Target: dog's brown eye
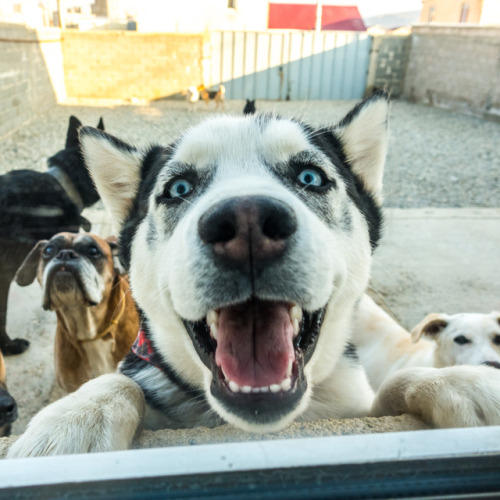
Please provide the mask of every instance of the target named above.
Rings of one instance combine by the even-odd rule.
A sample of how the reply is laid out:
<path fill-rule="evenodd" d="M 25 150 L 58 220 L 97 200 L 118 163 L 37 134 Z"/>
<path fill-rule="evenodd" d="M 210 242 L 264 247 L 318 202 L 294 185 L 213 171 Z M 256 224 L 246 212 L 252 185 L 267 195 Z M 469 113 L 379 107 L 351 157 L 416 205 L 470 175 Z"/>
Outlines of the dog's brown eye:
<path fill-rule="evenodd" d="M 500 345 L 500 335 L 495 335 L 493 338 L 493 343 L 496 345 Z"/>
<path fill-rule="evenodd" d="M 43 256 L 44 258 L 48 258 L 52 257 L 55 253 L 55 248 L 51 245 L 49 245 L 45 247 L 43 251 Z"/>
<path fill-rule="evenodd" d="M 93 246 L 88 247 L 87 252 L 88 255 L 92 257 L 96 257 L 96 256 L 100 255 L 100 253 L 97 247 L 92 245 Z"/>
<path fill-rule="evenodd" d="M 469 339 L 468 339 L 463 335 L 459 335 L 453 339 L 456 344 L 462 345 L 467 344 L 473 342 Z"/>

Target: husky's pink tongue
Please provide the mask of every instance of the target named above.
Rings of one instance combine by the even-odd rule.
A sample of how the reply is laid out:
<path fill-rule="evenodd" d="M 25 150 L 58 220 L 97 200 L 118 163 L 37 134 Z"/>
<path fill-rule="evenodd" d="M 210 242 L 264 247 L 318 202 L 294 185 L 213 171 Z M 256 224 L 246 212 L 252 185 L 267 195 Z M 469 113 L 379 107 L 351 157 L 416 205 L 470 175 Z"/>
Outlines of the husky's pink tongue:
<path fill-rule="evenodd" d="M 215 356 L 216 364 L 221 367 L 225 375 L 240 386 L 263 387 L 275 384 L 280 384 L 287 377 L 287 369 L 291 361 L 295 359 L 293 344 L 293 328 L 289 313 L 290 304 L 255 300 L 241 305 L 224 308 L 219 311 L 217 338 L 217 346 Z"/>

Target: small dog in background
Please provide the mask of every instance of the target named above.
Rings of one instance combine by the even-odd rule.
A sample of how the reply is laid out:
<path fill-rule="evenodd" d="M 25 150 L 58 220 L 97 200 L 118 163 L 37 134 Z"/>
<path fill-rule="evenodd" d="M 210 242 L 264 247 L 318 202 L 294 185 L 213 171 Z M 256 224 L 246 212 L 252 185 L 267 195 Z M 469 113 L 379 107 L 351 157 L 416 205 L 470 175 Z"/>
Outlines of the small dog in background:
<path fill-rule="evenodd" d="M 114 372 L 118 364 L 127 354 L 137 335 L 139 328 L 139 317 L 129 290 L 128 280 L 119 270 L 115 256 L 117 249 L 116 238 L 103 239 L 94 234 L 62 233 L 56 235 L 48 241 L 42 239 L 30 252 L 16 274 L 16 282 L 21 286 L 27 286 L 37 278 L 43 289 L 43 309 L 56 311 L 57 327 L 55 339 L 55 362 L 56 382 L 67 392 L 72 392 L 85 382 L 102 374 Z"/>
<path fill-rule="evenodd" d="M 190 111 L 194 111 L 196 104 L 199 100 L 203 100 L 208 106 L 210 100 L 215 101 L 216 109 L 220 108 L 224 110 L 225 108 L 225 86 L 221 84 L 216 90 L 212 90 L 208 89 L 202 84 L 197 87 L 191 86 L 187 89 L 186 98 L 189 104 L 190 104 L 189 109 Z"/>
<path fill-rule="evenodd" d="M 0 351 L 0 437 L 9 436 L 11 431 L 11 425 L 17 418 L 17 405 L 13 397 L 8 392 L 6 384 L 6 372 L 4 359 Z"/>
<path fill-rule="evenodd" d="M 99 201 L 99 196 L 83 162 L 78 135 L 81 122 L 72 115 L 69 120 L 65 148 L 48 159 L 49 170 L 43 173 L 27 169 L 13 170 L 0 177 L 0 348 L 4 355 L 20 354 L 28 348 L 29 342 L 24 339 L 10 339 L 6 331 L 7 305 L 10 285 L 18 268 L 33 246 L 39 239 L 46 239 L 61 231 L 77 232 L 81 225 L 86 231 L 90 230 L 90 222 L 81 216 L 81 211 Z M 104 130 L 102 117 L 97 126 L 99 130 Z"/>
<path fill-rule="evenodd" d="M 188 110 L 190 111 L 194 111 L 194 107 L 195 107 L 200 98 L 200 94 L 196 86 L 190 86 L 187 90 L 186 97 L 187 101 L 189 104 Z"/>
<path fill-rule="evenodd" d="M 212 90 L 208 89 L 202 85 L 196 89 L 199 91 L 200 97 L 208 106 L 210 100 L 214 100 L 216 109 L 220 107 L 223 111 L 225 108 L 225 86 L 221 83 L 216 90 Z"/>
<path fill-rule="evenodd" d="M 458 365 L 487 365 L 500 369 L 500 312 L 493 312 L 489 314 L 465 313 L 450 315 L 432 313 L 425 318 L 409 332 L 401 326 L 376 304 L 370 296 L 366 295 L 360 301 L 356 310 L 353 332 L 353 340 L 357 348 L 358 354 L 373 388 L 377 389 L 388 376 L 401 369 L 413 367 L 431 367 L 440 368 Z"/>
<path fill-rule="evenodd" d="M 246 99 L 246 103 L 244 109 L 243 108 L 243 113 L 244 115 L 255 114 L 256 110 L 255 103 L 255 98 L 254 100 Z"/>

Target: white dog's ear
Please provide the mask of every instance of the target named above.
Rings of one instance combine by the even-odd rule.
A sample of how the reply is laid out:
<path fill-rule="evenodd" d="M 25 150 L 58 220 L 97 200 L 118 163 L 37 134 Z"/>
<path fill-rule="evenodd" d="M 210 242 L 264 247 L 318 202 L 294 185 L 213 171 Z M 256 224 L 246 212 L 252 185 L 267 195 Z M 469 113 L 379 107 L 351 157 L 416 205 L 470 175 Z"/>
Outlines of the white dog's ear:
<path fill-rule="evenodd" d="M 415 326 L 411 332 L 412 342 L 416 342 L 424 335 L 434 338 L 448 325 L 448 315 L 440 313 L 431 313 L 423 319 L 420 323 Z"/>
<path fill-rule="evenodd" d="M 80 140 L 82 151 L 86 165 L 93 179 L 99 194 L 106 208 L 112 216 L 115 225 L 120 228 L 130 209 L 139 187 L 141 167 L 143 158 L 143 154 L 135 148 L 105 132 L 91 127 L 81 127 L 80 132 Z"/>
<path fill-rule="evenodd" d="M 388 139 L 389 95 L 381 91 L 364 100 L 353 108 L 333 130 L 335 134 L 341 142 L 347 159 L 354 173 L 362 179 L 366 189 L 370 191 L 378 202 L 382 202 L 382 184 L 383 170 L 386 156 Z"/>

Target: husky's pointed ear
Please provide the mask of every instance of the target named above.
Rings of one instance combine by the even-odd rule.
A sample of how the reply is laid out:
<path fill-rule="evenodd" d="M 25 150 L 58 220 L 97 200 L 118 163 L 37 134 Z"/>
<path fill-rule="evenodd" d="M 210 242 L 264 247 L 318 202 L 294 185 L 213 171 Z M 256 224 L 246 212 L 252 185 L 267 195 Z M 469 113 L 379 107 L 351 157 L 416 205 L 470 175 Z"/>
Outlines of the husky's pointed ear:
<path fill-rule="evenodd" d="M 103 131 L 105 130 L 104 121 L 103 123 L 103 119 L 104 118 L 100 117 L 98 124 L 96 128 Z"/>
<path fill-rule="evenodd" d="M 78 131 L 82 124 L 76 117 L 72 115 L 69 119 L 65 148 L 77 147 L 79 145 L 78 138 Z"/>
<path fill-rule="evenodd" d="M 374 94 L 354 107 L 334 129 L 334 132 L 341 142 L 347 159 L 354 173 L 363 180 L 365 188 L 369 190 L 378 202 L 382 202 L 382 179 L 388 140 L 388 129 L 389 95 L 385 92 L 381 91 Z"/>
<path fill-rule="evenodd" d="M 139 187 L 142 161 L 143 157 L 142 153 L 135 148 L 107 133 L 91 127 L 81 127 L 80 132 L 80 139 L 83 156 L 87 167 L 106 208 L 112 217 L 116 230 L 120 228 L 130 209 Z"/>

